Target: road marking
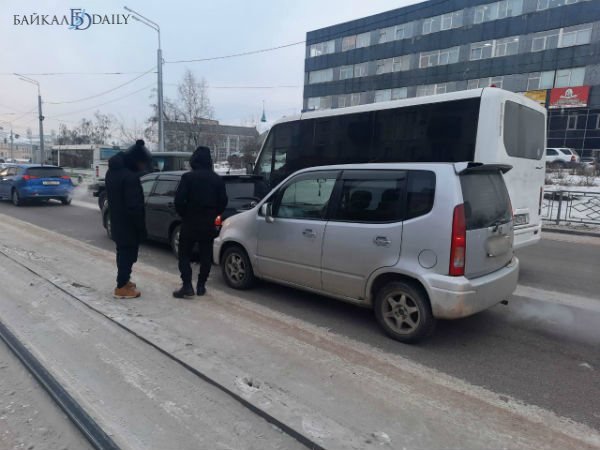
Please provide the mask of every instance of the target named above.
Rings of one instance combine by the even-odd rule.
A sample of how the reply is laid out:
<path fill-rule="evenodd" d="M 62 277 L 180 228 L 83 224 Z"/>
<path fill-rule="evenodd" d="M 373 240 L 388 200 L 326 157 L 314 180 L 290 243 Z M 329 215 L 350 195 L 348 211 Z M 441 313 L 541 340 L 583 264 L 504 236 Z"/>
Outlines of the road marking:
<path fill-rule="evenodd" d="M 99 210 L 98 205 L 94 203 L 87 202 L 78 200 L 72 200 L 71 204 L 75 206 L 81 207 L 94 210 Z"/>
<path fill-rule="evenodd" d="M 564 306 L 575 307 L 591 311 L 600 313 L 600 299 L 591 298 L 553 291 L 550 291 L 529 286 L 518 285 L 513 295 L 529 298 L 541 301 L 564 305 Z"/>

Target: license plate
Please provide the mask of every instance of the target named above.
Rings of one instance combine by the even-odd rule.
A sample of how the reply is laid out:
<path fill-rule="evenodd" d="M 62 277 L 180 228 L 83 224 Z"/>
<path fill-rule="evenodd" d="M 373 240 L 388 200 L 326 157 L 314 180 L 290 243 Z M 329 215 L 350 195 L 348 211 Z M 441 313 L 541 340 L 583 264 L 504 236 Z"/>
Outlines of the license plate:
<path fill-rule="evenodd" d="M 515 226 L 520 225 L 524 225 L 528 223 L 529 223 L 529 214 L 518 214 L 514 216 L 514 224 Z"/>
<path fill-rule="evenodd" d="M 42 181 L 42 184 L 45 185 L 58 185 L 61 183 L 58 181 Z"/>

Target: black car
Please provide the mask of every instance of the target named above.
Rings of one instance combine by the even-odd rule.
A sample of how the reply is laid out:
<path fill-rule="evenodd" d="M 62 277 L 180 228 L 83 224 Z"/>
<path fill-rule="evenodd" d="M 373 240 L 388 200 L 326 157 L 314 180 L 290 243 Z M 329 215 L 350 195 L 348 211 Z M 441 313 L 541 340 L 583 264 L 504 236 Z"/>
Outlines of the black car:
<path fill-rule="evenodd" d="M 146 226 L 148 234 L 148 239 L 161 242 L 170 243 L 174 253 L 177 255 L 179 240 L 179 234 L 181 219 L 176 213 L 174 205 L 174 197 L 179 182 L 184 171 L 172 171 L 170 172 L 154 172 L 141 177 L 141 182 L 144 194 L 146 207 Z M 217 217 L 215 224 L 216 230 L 220 230 L 222 221 L 238 212 L 252 208 L 266 194 L 265 187 L 262 177 L 255 175 L 222 175 L 226 188 L 229 201 L 226 209 L 222 216 Z M 102 209 L 103 224 L 110 238 L 111 232 L 110 217 L 108 213 L 109 205 L 105 203 Z"/>
<path fill-rule="evenodd" d="M 189 160 L 192 153 L 190 152 L 151 152 L 152 162 L 152 172 L 174 171 L 185 170 L 189 170 Z M 93 196 L 98 198 L 98 205 L 101 211 L 103 210 L 106 202 L 105 179 L 101 178 L 95 183 L 89 186 L 89 188 L 92 192 Z"/>

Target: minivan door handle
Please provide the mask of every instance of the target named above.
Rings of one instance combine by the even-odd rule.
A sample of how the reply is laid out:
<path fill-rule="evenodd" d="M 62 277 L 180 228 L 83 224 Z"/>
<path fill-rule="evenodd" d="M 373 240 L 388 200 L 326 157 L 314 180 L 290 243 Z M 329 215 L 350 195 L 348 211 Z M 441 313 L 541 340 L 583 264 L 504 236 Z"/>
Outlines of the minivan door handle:
<path fill-rule="evenodd" d="M 391 240 L 385 236 L 378 236 L 374 238 L 373 241 L 375 245 L 380 246 L 387 247 L 391 245 Z"/>
<path fill-rule="evenodd" d="M 302 235 L 308 238 L 314 238 L 316 237 L 316 233 L 311 229 L 304 229 Z"/>

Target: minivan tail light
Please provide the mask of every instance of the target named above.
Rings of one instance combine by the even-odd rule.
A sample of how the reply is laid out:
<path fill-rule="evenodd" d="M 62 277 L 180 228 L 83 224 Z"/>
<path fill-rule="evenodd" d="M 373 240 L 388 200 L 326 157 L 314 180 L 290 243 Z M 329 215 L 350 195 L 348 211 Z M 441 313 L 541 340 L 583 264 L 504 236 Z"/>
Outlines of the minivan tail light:
<path fill-rule="evenodd" d="M 62 179 L 70 180 L 72 178 L 69 176 L 61 176 L 61 180 Z"/>
<path fill-rule="evenodd" d="M 576 160 L 575 156 L 573 154 L 571 157 L 571 162 L 575 162 Z"/>
<path fill-rule="evenodd" d="M 28 174 L 22 176 L 23 181 L 24 180 L 27 180 L 38 179 L 40 178 L 36 176 L 26 175 Z"/>
<path fill-rule="evenodd" d="M 543 187 L 540 187 L 539 203 L 538 210 L 538 215 L 541 215 L 542 211 L 543 192 Z"/>
<path fill-rule="evenodd" d="M 222 224 L 222 217 L 223 216 L 219 215 L 215 218 L 215 226 L 221 226 Z"/>
<path fill-rule="evenodd" d="M 454 208 L 452 231 L 450 260 L 449 271 L 449 276 L 463 276 L 465 272 L 466 244 L 466 221 L 464 204 L 460 204 Z"/>

